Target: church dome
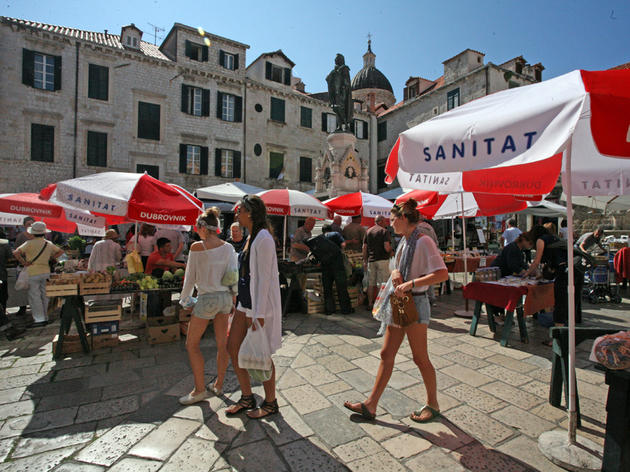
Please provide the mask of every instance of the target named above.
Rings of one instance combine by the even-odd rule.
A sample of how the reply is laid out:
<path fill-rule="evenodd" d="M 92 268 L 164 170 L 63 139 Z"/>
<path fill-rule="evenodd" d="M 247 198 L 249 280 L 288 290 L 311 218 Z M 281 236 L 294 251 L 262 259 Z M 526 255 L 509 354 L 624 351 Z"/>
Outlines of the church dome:
<path fill-rule="evenodd" d="M 364 67 L 356 74 L 351 83 L 353 91 L 364 89 L 380 89 L 388 91 L 393 94 L 393 90 L 389 81 L 382 72 L 375 67 L 375 56 L 371 49 L 371 41 L 368 41 L 368 50 L 364 57 Z"/>

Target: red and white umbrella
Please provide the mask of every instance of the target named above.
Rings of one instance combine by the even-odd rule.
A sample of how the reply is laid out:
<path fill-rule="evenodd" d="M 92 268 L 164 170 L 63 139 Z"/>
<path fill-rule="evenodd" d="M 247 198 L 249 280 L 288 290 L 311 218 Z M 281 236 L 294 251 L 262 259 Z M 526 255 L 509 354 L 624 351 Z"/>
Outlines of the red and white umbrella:
<path fill-rule="evenodd" d="M 114 215 L 134 221 L 156 224 L 193 225 L 203 209 L 202 202 L 180 187 L 162 182 L 146 174 L 115 172 L 103 172 L 60 182 L 47 187 L 39 194 L 44 198 L 61 205 L 84 209 L 96 214 Z"/>
<path fill-rule="evenodd" d="M 516 212 L 527 208 L 527 201 L 508 195 L 496 195 L 470 192 L 447 194 L 440 194 L 434 191 L 412 190 L 396 198 L 396 203 L 403 203 L 412 197 L 418 201 L 418 209 L 427 219 L 442 219 L 460 217 L 490 216 Z"/>
<path fill-rule="evenodd" d="M 630 69 L 592 72 L 578 70 L 540 83 L 499 92 L 470 102 L 401 133 L 386 164 L 387 181 L 397 177 L 402 187 L 446 191 L 474 191 L 518 195 L 548 193 L 556 183 L 559 173 L 563 171 L 562 183 L 569 203 L 574 196 L 630 195 Z M 568 244 L 569 356 L 569 432 L 566 456 L 579 453 L 576 446 L 575 329 L 573 246 Z M 568 207 L 567 216 L 568 240 L 573 240 L 573 214 Z M 553 440 L 553 433 L 545 433 L 540 442 Z"/>
<path fill-rule="evenodd" d="M 262 199 L 266 206 L 268 214 L 272 215 L 287 216 L 312 217 L 323 219 L 328 217 L 329 210 L 323 203 L 312 196 L 300 191 L 287 189 L 271 189 L 256 194 Z"/>
<path fill-rule="evenodd" d="M 329 199 L 323 202 L 333 212 L 343 216 L 354 216 L 358 215 L 368 218 L 375 218 L 379 216 L 389 217 L 393 205 L 391 201 L 377 195 L 363 192 L 355 192 Z"/>

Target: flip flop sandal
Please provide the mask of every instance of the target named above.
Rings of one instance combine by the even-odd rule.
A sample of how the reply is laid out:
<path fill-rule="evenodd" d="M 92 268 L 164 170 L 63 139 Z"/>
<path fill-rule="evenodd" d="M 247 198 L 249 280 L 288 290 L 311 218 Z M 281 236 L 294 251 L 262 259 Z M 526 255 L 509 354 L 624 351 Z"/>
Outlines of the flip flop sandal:
<path fill-rule="evenodd" d="M 279 409 L 277 401 L 276 399 L 271 402 L 267 402 L 265 399 L 260 405 L 259 409 L 265 413 L 261 416 L 251 416 L 248 412 L 247 416 L 252 419 L 261 419 L 268 416 L 279 413 Z"/>
<path fill-rule="evenodd" d="M 358 411 L 351 407 L 350 406 L 348 402 L 344 402 L 344 407 L 357 414 L 359 414 L 365 419 L 370 421 L 374 421 L 376 415 L 371 413 L 365 405 L 364 403 L 360 403 L 361 411 Z"/>
<path fill-rule="evenodd" d="M 412 420 L 419 423 L 426 423 L 431 422 L 440 417 L 441 415 L 440 411 L 433 408 L 428 405 L 424 405 L 420 410 L 414 411 L 410 418 Z M 428 410 L 431 414 L 431 416 L 425 419 L 419 419 L 423 411 Z"/>
<path fill-rule="evenodd" d="M 245 410 L 252 410 L 256 408 L 256 404 L 255 399 L 253 394 L 251 395 L 242 395 L 238 402 L 233 406 L 239 406 L 238 410 L 232 411 L 226 411 L 226 415 L 230 416 L 235 415 Z"/>

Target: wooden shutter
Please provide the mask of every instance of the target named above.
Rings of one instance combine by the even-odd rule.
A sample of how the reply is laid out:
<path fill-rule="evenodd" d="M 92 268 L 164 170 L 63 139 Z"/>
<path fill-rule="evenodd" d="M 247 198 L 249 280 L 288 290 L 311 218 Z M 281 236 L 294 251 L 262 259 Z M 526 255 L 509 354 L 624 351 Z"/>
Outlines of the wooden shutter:
<path fill-rule="evenodd" d="M 238 70 L 239 68 L 239 54 L 235 54 L 234 57 L 234 70 Z"/>
<path fill-rule="evenodd" d="M 30 50 L 24 49 L 23 50 L 22 79 L 22 83 L 29 86 L 34 86 L 34 52 Z"/>
<path fill-rule="evenodd" d="M 210 91 L 206 89 L 202 89 L 202 116 L 209 116 L 210 108 Z"/>
<path fill-rule="evenodd" d="M 190 41 L 186 39 L 185 44 L 185 56 L 191 58 L 192 58 L 192 45 Z"/>
<path fill-rule="evenodd" d="M 235 95 L 234 116 L 234 121 L 237 122 L 242 122 L 242 97 L 236 96 Z"/>
<path fill-rule="evenodd" d="M 221 176 L 221 149 L 217 148 L 215 150 L 215 176 Z"/>
<path fill-rule="evenodd" d="M 322 112 L 321 117 L 322 126 L 321 127 L 322 131 L 327 132 L 327 113 L 323 112 Z"/>
<path fill-rule="evenodd" d="M 241 152 L 239 151 L 234 151 L 233 154 L 233 178 L 240 178 L 241 176 Z"/>
<path fill-rule="evenodd" d="M 284 84 L 287 85 L 291 85 L 291 69 L 289 68 L 284 68 Z"/>
<path fill-rule="evenodd" d="M 60 56 L 53 56 L 54 58 L 54 90 L 59 90 L 61 89 L 62 61 L 62 57 Z"/>
<path fill-rule="evenodd" d="M 220 50 L 219 53 L 219 62 L 220 66 L 225 67 L 226 67 L 225 60 L 225 52 L 222 50 Z"/>
<path fill-rule="evenodd" d="M 202 46 L 202 60 L 203 62 L 207 62 L 208 60 L 208 51 L 209 49 L 206 45 Z"/>
<path fill-rule="evenodd" d="M 201 146 L 200 149 L 200 174 L 203 175 L 208 175 L 208 147 Z"/>
<path fill-rule="evenodd" d="M 271 63 L 267 61 L 266 63 L 265 74 L 265 78 L 269 80 L 273 79 L 272 78 L 272 65 Z"/>
<path fill-rule="evenodd" d="M 363 128 L 363 137 L 364 139 L 368 139 L 368 123 L 365 121 L 362 122 Z"/>
<path fill-rule="evenodd" d="M 187 145 L 185 144 L 180 144 L 179 147 L 179 172 L 182 173 L 186 173 L 187 171 Z"/>
<path fill-rule="evenodd" d="M 189 108 L 189 99 L 190 87 L 184 84 L 182 84 L 181 97 L 181 111 L 185 113 L 190 113 Z"/>
<path fill-rule="evenodd" d="M 218 91 L 217 94 L 217 102 L 216 115 L 218 119 L 222 119 L 223 115 L 222 114 L 222 101 L 223 93 Z"/>

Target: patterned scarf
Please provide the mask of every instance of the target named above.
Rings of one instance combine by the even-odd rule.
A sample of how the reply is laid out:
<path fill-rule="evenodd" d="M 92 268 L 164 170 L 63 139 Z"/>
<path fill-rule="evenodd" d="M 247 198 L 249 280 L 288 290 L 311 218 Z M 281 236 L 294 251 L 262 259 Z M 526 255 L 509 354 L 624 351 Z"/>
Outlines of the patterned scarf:
<path fill-rule="evenodd" d="M 417 226 L 416 226 L 410 236 L 404 239 L 404 243 L 401 252 L 401 256 L 397 267 L 401 274 L 404 281 L 408 281 L 409 274 L 416 248 L 417 239 L 422 236 L 421 229 Z"/>

